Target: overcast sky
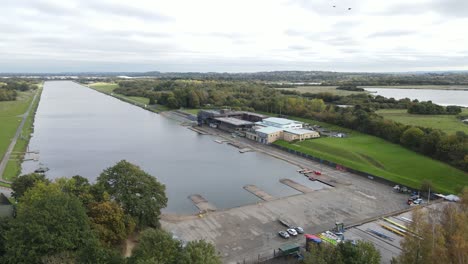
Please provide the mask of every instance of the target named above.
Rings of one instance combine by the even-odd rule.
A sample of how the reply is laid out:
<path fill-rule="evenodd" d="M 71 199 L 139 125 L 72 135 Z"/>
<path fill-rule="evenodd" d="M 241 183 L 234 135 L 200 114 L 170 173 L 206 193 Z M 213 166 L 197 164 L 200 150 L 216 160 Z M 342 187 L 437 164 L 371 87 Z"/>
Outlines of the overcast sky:
<path fill-rule="evenodd" d="M 468 70 L 468 0 L 283 0 L 124 0 L 0 0 L 0 72 L 130 71 L 195 71 L 242 72 L 284 70 L 381 71 L 452 70 Z"/>

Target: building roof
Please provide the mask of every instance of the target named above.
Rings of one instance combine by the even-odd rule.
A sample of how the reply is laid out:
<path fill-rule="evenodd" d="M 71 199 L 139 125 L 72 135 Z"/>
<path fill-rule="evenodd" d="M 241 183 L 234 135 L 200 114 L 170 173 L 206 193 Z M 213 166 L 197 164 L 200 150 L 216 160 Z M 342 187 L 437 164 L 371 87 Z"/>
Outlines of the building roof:
<path fill-rule="evenodd" d="M 285 132 L 293 134 L 300 135 L 312 133 L 319 133 L 317 132 L 312 130 L 302 129 L 284 129 Z"/>
<path fill-rule="evenodd" d="M 275 123 L 281 125 L 286 125 L 294 123 L 302 123 L 300 122 L 283 118 L 270 117 L 263 120 L 264 122 L 268 122 Z"/>
<path fill-rule="evenodd" d="M 226 123 L 237 126 L 246 125 L 253 125 L 254 123 L 247 121 L 235 118 L 229 117 L 217 117 L 219 118 L 214 118 L 215 120 Z"/>
<path fill-rule="evenodd" d="M 261 128 L 260 128 L 255 131 L 257 132 L 266 134 L 270 134 L 275 133 L 281 131 L 283 131 L 283 129 L 281 128 L 269 126 Z"/>

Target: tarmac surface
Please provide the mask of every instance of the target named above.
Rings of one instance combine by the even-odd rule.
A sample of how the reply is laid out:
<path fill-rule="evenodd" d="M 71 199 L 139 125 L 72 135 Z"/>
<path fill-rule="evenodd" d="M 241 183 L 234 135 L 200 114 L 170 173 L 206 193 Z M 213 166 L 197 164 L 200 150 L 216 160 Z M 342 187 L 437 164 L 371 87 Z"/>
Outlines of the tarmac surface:
<path fill-rule="evenodd" d="M 231 139 L 228 134 L 215 130 L 203 128 L 205 131 L 228 140 L 236 140 L 255 151 L 261 152 L 284 160 L 296 165 L 300 168 L 307 168 L 321 171 L 323 177 L 336 186 L 311 192 L 234 208 L 230 209 L 211 212 L 197 216 L 177 216 L 163 215 L 161 221 L 162 227 L 185 241 L 204 239 L 213 243 L 226 263 L 253 263 L 272 258 L 275 250 L 284 244 L 295 243 L 302 245 L 306 242 L 302 236 L 285 239 L 278 236 L 278 231 L 287 229 L 279 223 L 278 218 L 283 219 L 295 226 L 302 226 L 306 233 L 318 233 L 333 228 L 336 222 L 342 222 L 346 225 L 357 223 L 372 218 L 409 208 L 406 202 L 408 195 L 395 193 L 391 187 L 363 177 L 324 166 L 316 162 L 296 156 L 269 146 L 263 145 L 241 138 Z"/>

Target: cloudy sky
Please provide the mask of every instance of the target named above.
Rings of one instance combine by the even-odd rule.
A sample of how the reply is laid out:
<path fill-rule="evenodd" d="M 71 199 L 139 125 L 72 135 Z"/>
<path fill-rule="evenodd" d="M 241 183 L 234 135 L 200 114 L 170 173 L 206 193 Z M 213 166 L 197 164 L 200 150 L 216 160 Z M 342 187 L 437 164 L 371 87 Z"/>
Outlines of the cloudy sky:
<path fill-rule="evenodd" d="M 462 0 L 287 0 L 118 0 L 0 0 L 0 72 L 128 71 L 196 71 L 241 72 L 282 70 L 385 71 L 468 70 L 468 0 Z"/>

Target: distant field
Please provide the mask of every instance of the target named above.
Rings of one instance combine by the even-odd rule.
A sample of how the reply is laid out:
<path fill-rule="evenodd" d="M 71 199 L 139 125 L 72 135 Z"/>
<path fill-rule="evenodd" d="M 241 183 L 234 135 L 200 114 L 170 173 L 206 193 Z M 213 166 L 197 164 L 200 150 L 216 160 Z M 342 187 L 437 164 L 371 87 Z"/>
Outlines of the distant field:
<path fill-rule="evenodd" d="M 390 119 L 404 124 L 417 126 L 434 128 L 439 129 L 447 133 L 452 134 L 458 131 L 462 131 L 468 134 L 468 124 L 463 124 L 457 116 L 451 115 L 422 115 L 408 114 L 407 110 L 401 109 L 385 109 L 383 110 L 378 110 L 376 113 L 382 116 L 386 119 Z M 463 115 L 468 115 L 468 108 L 464 108 L 462 114 Z"/>
<path fill-rule="evenodd" d="M 118 88 L 118 84 L 114 83 L 97 82 L 99 83 L 93 83 L 88 86 L 96 90 L 104 93 L 109 94 L 113 93 L 114 89 Z M 141 104 L 148 104 L 149 102 L 149 98 L 133 96 L 127 96 L 119 94 L 114 94 L 115 97 L 119 97 L 122 98 Z"/>
<path fill-rule="evenodd" d="M 312 93 L 325 93 L 325 92 L 334 94 L 336 95 L 345 96 L 353 94 L 366 93 L 364 92 L 357 92 L 342 90 L 337 90 L 336 87 L 338 86 L 297 86 L 299 87 L 291 88 L 277 88 L 278 90 L 282 90 L 297 91 L 301 93 L 307 93 L 305 92 Z"/>
<path fill-rule="evenodd" d="M 276 144 L 343 165 L 347 167 L 362 171 L 394 181 L 413 188 L 419 188 L 422 181 L 426 179 L 431 180 L 439 192 L 454 193 L 457 187 L 468 185 L 468 174 L 460 170 L 454 168 L 444 163 L 434 160 L 379 138 L 354 131 L 350 133 L 348 138 L 330 138 L 326 137 L 322 138 L 293 143 L 289 143 L 284 141 L 277 141 Z M 307 120 L 308 123 L 315 124 L 319 123 L 312 120 Z M 349 129 L 337 129 L 343 131 L 349 131 Z M 336 129 L 339 127 L 334 126 L 329 129 Z M 322 126 L 327 127 L 325 123 L 320 123 Z"/>
<path fill-rule="evenodd" d="M 118 87 L 118 84 L 114 83 L 96 82 L 98 83 L 93 83 L 88 86 L 90 87 L 101 92 L 108 93 L 112 93 L 114 89 Z"/>

